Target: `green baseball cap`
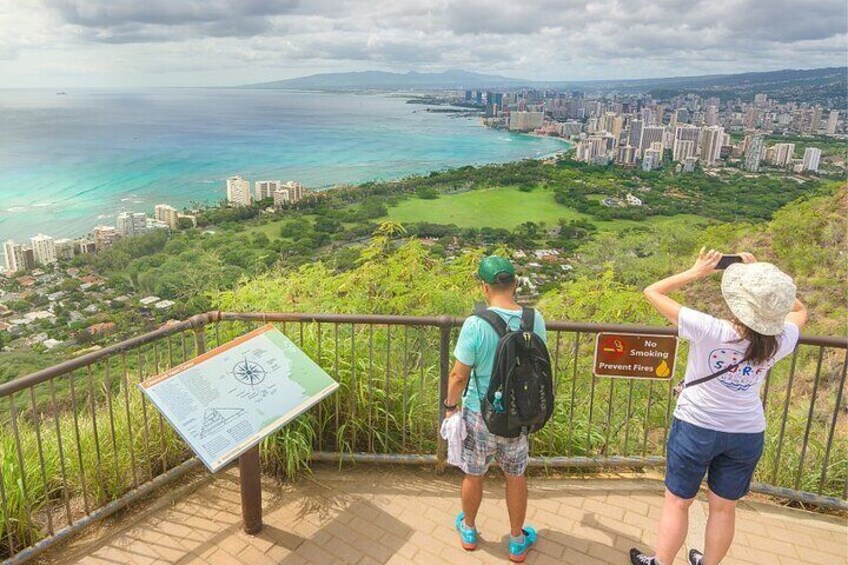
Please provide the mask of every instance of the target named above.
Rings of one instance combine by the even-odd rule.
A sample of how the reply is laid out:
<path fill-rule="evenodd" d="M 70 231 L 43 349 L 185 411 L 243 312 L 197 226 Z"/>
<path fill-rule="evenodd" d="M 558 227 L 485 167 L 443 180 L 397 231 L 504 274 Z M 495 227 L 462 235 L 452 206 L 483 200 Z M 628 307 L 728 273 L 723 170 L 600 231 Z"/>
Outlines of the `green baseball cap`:
<path fill-rule="evenodd" d="M 482 258 L 478 270 L 478 277 L 484 282 L 490 284 L 494 284 L 498 282 L 498 275 L 504 273 L 514 277 L 516 273 L 514 267 L 510 261 L 503 257 L 493 255 Z"/>

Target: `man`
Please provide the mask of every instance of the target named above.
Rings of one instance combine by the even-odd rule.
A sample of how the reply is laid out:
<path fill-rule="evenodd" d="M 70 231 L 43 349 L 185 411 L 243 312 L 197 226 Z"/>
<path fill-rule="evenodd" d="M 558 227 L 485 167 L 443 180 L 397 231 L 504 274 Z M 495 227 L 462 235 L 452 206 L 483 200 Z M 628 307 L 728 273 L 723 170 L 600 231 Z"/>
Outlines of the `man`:
<path fill-rule="evenodd" d="M 462 547 L 470 551 L 476 549 L 478 538 L 476 519 L 482 499 L 484 477 L 492 461 L 496 460 L 505 474 L 506 484 L 506 498 L 510 524 L 509 557 L 514 562 L 523 562 L 536 541 L 537 533 L 532 527 L 524 525 L 527 503 L 527 488 L 525 474 L 528 458 L 528 438 L 523 434 L 515 438 L 500 437 L 489 433 L 481 414 L 481 400 L 487 393 L 499 338 L 495 330 L 485 320 L 472 315 L 463 324 L 454 353 L 456 361 L 450 375 L 445 407 L 448 417 L 458 409 L 462 397 L 462 415 L 468 434 L 462 449 L 462 469 L 465 474 L 462 484 L 462 512 L 457 516 L 456 523 Z M 504 257 L 490 256 L 482 260 L 477 271 L 488 310 L 497 313 L 512 330 L 520 328 L 522 307 L 515 302 L 516 276 L 513 265 Z M 541 314 L 536 313 L 533 331 L 546 341 L 545 325 Z"/>

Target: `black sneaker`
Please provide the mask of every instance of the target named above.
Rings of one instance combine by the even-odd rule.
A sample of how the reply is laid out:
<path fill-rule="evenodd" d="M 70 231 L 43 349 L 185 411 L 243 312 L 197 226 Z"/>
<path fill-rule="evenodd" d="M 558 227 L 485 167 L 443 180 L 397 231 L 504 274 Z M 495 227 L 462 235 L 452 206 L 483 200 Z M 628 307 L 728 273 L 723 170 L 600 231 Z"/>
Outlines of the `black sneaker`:
<path fill-rule="evenodd" d="M 688 556 L 688 561 L 689 565 L 702 565 L 704 555 L 699 551 L 695 549 L 690 549 Z"/>
<path fill-rule="evenodd" d="M 631 565 L 655 565 L 655 561 L 654 557 L 645 554 L 636 548 L 631 548 L 630 553 L 630 559 Z"/>

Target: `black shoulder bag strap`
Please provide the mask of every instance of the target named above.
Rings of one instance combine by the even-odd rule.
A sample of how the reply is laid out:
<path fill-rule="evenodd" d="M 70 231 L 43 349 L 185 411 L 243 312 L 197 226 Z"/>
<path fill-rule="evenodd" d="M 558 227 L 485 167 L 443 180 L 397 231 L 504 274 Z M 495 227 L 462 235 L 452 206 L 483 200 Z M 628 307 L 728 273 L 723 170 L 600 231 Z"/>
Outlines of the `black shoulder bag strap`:
<path fill-rule="evenodd" d="M 675 386 L 674 391 L 675 395 L 679 395 L 684 389 L 711 381 L 729 372 L 734 370 L 743 364 L 747 362 L 748 358 L 745 357 L 737 363 L 729 365 L 718 371 L 707 376 L 696 379 L 688 382 L 682 381 Z"/>

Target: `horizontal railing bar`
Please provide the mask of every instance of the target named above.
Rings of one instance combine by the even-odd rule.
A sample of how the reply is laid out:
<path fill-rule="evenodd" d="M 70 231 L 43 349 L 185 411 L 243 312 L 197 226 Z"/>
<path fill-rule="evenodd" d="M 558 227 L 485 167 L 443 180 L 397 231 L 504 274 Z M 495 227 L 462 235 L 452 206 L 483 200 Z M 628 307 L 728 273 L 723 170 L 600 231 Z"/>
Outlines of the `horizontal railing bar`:
<path fill-rule="evenodd" d="M 21 377 L 0 385 L 0 398 L 13 394 L 31 386 L 37 385 L 51 378 L 65 375 L 73 371 L 93 364 L 98 361 L 159 340 L 164 337 L 192 329 L 196 329 L 216 320 L 212 317 L 217 314 L 213 312 L 194 316 L 184 321 L 170 324 L 153 331 L 120 342 L 91 353 L 87 354 Z"/>
<path fill-rule="evenodd" d="M 844 511 L 848 511 L 848 501 L 833 497 L 798 490 L 775 486 L 763 483 L 753 482 L 750 487 L 751 492 L 762 494 L 809 504 L 824 508 Z"/>
<path fill-rule="evenodd" d="M 206 315 L 216 320 L 227 321 L 305 322 L 340 323 L 417 326 L 454 327 L 462 327 L 465 317 L 435 316 L 369 315 L 351 314 L 255 312 L 242 313 L 238 312 L 213 312 Z M 598 333 L 599 332 L 610 332 L 664 335 L 677 335 L 676 328 L 668 327 L 620 324 L 609 324 L 582 322 L 546 321 L 546 329 L 553 331 Z M 812 336 L 801 336 L 799 343 L 803 345 L 813 345 L 846 349 L 848 345 L 848 337 Z"/>
<path fill-rule="evenodd" d="M 317 451 L 311 453 L 310 460 L 316 462 L 343 463 L 369 463 L 392 464 L 417 465 L 429 465 L 436 464 L 438 461 L 436 454 L 383 454 L 358 452 L 352 453 L 329 452 Z"/>
<path fill-rule="evenodd" d="M 134 502 L 155 490 L 188 473 L 201 467 L 200 460 L 194 457 L 158 476 L 137 488 L 130 491 L 118 499 L 98 508 L 72 524 L 63 528 L 50 537 L 46 538 L 23 550 L 4 562 L 4 565 L 10 565 L 23 563 L 32 559 L 37 555 L 65 539 L 81 531 L 92 523 L 103 519 L 125 508 Z"/>
<path fill-rule="evenodd" d="M 529 466 L 534 467 L 567 468 L 631 468 L 660 467 L 665 465 L 665 458 L 657 456 L 639 457 L 611 456 L 599 457 L 566 456 L 568 457 L 529 457 Z"/>
<path fill-rule="evenodd" d="M 158 340 L 164 337 L 191 329 L 199 329 L 207 324 L 222 321 L 305 322 L 371 324 L 414 326 L 460 327 L 464 321 L 462 317 L 436 316 L 362 315 L 348 314 L 256 312 L 225 312 L 214 311 L 194 316 L 184 321 L 175 323 L 42 370 L 21 377 L 0 385 L 0 399 L 55 377 L 61 376 L 100 360 Z M 550 321 L 545 323 L 549 331 L 582 332 L 611 332 L 666 335 L 676 335 L 676 329 L 668 327 Z M 799 344 L 848 349 L 848 338 L 823 336 L 801 336 Z"/>

